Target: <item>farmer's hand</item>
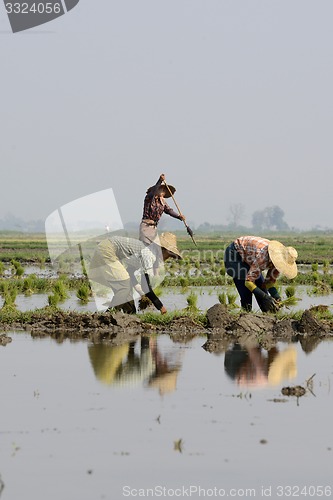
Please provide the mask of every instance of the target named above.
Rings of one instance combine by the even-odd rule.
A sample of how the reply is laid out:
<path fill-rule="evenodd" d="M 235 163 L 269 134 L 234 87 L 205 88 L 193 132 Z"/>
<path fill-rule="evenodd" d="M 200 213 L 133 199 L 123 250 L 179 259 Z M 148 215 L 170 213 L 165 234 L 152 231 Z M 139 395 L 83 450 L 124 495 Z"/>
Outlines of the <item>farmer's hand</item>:
<path fill-rule="evenodd" d="M 179 214 L 179 218 L 183 221 L 185 221 L 186 220 L 184 215 L 183 214 Z"/>
<path fill-rule="evenodd" d="M 257 300 L 258 304 L 260 308 L 263 312 L 276 312 L 280 309 L 279 308 L 277 301 L 271 296 L 266 293 L 261 289 L 259 287 L 255 287 L 253 290 L 253 294 L 254 294 Z"/>
<path fill-rule="evenodd" d="M 276 312 L 279 310 L 279 306 L 277 301 L 272 297 L 266 294 L 264 295 L 266 295 L 261 301 L 259 305 L 261 310 L 264 312 Z"/>
<path fill-rule="evenodd" d="M 167 312 L 167 308 L 166 310 L 165 306 L 161 306 L 163 307 L 160 309 L 161 314 L 166 314 Z"/>

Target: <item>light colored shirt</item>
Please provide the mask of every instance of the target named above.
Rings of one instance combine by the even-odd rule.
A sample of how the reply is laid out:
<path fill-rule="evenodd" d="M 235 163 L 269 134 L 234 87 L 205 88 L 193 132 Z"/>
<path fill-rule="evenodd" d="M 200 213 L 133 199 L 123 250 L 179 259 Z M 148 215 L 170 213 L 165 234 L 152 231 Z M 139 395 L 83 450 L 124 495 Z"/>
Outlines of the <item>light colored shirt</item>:
<path fill-rule="evenodd" d="M 145 245 L 140 241 L 136 239 L 120 236 L 114 236 L 109 238 L 115 249 L 115 252 L 119 260 L 127 267 L 132 267 L 135 269 L 140 269 L 146 272 L 152 269 L 154 263 L 156 259 L 156 255 Z"/>

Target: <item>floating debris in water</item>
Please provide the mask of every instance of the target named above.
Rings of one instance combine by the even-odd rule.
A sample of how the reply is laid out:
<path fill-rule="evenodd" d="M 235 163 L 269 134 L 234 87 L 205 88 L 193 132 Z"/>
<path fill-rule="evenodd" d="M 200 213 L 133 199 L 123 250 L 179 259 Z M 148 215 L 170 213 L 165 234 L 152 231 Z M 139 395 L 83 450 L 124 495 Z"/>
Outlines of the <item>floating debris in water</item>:
<path fill-rule="evenodd" d="M 179 452 L 182 453 L 183 449 L 183 440 L 181 439 L 174 441 L 174 450 Z"/>
<path fill-rule="evenodd" d="M 284 387 L 281 389 L 281 393 L 286 396 L 294 396 L 299 397 L 303 396 L 306 392 L 306 389 L 303 387 L 299 385 L 295 386 L 292 386 Z"/>

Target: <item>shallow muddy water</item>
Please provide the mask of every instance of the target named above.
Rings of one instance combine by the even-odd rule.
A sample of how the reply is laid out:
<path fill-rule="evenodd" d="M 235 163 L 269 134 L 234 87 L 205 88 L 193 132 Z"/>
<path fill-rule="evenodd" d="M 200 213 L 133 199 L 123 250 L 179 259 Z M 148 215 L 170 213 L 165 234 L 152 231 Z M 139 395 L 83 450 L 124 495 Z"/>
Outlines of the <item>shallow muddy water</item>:
<path fill-rule="evenodd" d="M 170 311 L 183 309 L 187 307 L 187 298 L 191 292 L 197 294 L 197 306 L 201 311 L 205 311 L 218 302 L 218 295 L 224 292 L 236 295 L 236 289 L 232 286 L 226 287 L 189 287 L 184 291 L 180 287 L 164 288 L 160 297 L 166 308 Z M 300 285 L 296 287 L 296 296 L 299 300 L 296 304 L 285 311 L 290 313 L 294 311 L 307 309 L 313 306 L 320 305 L 328 305 L 333 313 L 333 294 L 323 295 L 311 295 L 312 287 Z M 83 304 L 77 299 L 76 295 L 73 291 L 66 300 L 58 305 L 62 310 L 83 311 L 88 311 L 105 310 L 108 302 L 107 298 L 99 300 L 97 304 L 93 298 L 87 304 Z M 30 296 L 19 294 L 15 302 L 19 310 L 24 311 L 31 310 L 44 307 L 48 305 L 48 294 L 34 294 Z M 259 310 L 256 301 L 253 299 L 253 310 Z M 237 294 L 235 303 L 239 308 L 240 302 Z M 3 300 L 0 296 L 0 308 L 3 304 Z M 282 295 L 284 288 L 286 287 L 282 287 Z"/>
<path fill-rule="evenodd" d="M 230 293 L 236 296 L 235 305 L 240 306 L 239 298 L 236 289 L 232 284 L 227 286 L 207 286 L 187 287 L 185 290 L 180 287 L 163 287 L 162 292 L 161 299 L 168 310 L 172 311 L 178 309 L 182 309 L 187 307 L 187 297 L 192 292 L 197 295 L 197 305 L 200 310 L 204 311 L 218 302 L 218 295 L 222 293 Z M 313 294 L 314 286 L 297 285 L 295 288 L 298 300 L 297 304 L 289 308 L 289 312 L 306 309 L 320 304 L 330 306 L 333 312 L 333 293 L 325 295 L 317 295 Z M 84 311 L 106 310 L 108 298 L 91 299 L 87 304 L 82 304 L 78 299 L 75 292 L 71 292 L 68 299 L 58 305 L 63 310 Z M 24 311 L 31 310 L 44 307 L 48 305 L 48 293 L 34 293 L 32 296 L 18 295 L 15 302 L 19 310 Z M 28 276 L 32 274 L 42 278 L 58 278 L 58 273 L 51 264 L 46 264 L 43 266 L 29 264 L 24 266 L 24 275 Z M 311 265 L 299 265 L 300 272 L 304 272 L 311 271 Z M 11 277 L 11 269 L 10 267 L 3 273 L 7 277 Z M 285 292 L 286 286 L 281 286 L 282 299 L 285 299 Z M 259 310 L 255 300 L 253 300 L 253 310 Z M 83 277 L 79 274 L 72 274 L 73 277 Z M 3 304 L 3 300 L 0 296 L 0 309 Z M 322 273 L 322 265 L 317 272 Z"/>
<path fill-rule="evenodd" d="M 14 339 L 5 347 L 0 347 L 0 396 L 2 404 L 0 431 L 0 500 L 32 499 L 37 500 L 90 500 L 132 497 L 201 497 L 304 497 L 332 496 L 331 468 L 333 448 L 332 426 L 333 400 L 332 382 L 333 368 L 333 342 L 321 342 L 306 354 L 299 343 L 290 345 L 280 344 L 268 364 L 268 352 L 256 350 L 259 370 L 247 370 L 245 378 L 236 375 L 242 352 L 231 344 L 225 353 L 215 355 L 204 350 L 205 337 L 196 338 L 185 344 L 174 343 L 166 334 L 115 347 L 105 344 L 93 345 L 83 341 L 58 343 L 50 338 L 36 339 L 25 333 L 7 332 Z M 302 397 L 284 396 L 280 389 L 298 385 L 307 389 Z M 320 486 L 325 493 L 317 496 Z"/>

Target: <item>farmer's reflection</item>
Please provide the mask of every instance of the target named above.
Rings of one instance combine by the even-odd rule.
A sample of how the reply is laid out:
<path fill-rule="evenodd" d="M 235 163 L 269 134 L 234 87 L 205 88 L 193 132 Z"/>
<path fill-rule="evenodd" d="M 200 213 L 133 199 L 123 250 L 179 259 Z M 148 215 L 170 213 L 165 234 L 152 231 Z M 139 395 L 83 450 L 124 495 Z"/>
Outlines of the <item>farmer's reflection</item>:
<path fill-rule="evenodd" d="M 111 346 L 102 344 L 92 345 L 88 347 L 89 356 L 96 378 L 100 381 L 106 384 L 116 386 L 134 386 L 140 384 L 157 389 L 161 395 L 175 391 L 176 387 L 178 374 L 181 368 L 181 351 L 173 346 L 172 350 L 161 352 L 158 347 L 158 339 L 144 337 L 138 342 L 132 342 L 117 346 Z"/>
<path fill-rule="evenodd" d="M 290 346 L 280 352 L 274 347 L 265 352 L 258 346 L 245 347 L 235 343 L 231 349 L 226 351 L 224 363 L 226 373 L 241 387 L 257 387 L 274 386 L 279 384 L 284 380 L 290 380 L 296 377 L 297 373 L 297 367 L 296 362 L 297 356 L 297 352 L 294 346 Z"/>

